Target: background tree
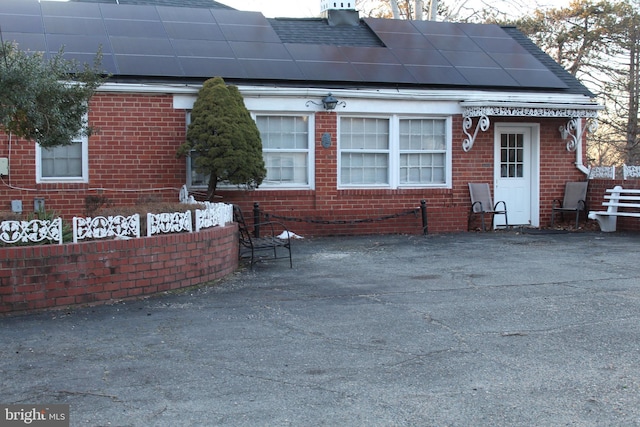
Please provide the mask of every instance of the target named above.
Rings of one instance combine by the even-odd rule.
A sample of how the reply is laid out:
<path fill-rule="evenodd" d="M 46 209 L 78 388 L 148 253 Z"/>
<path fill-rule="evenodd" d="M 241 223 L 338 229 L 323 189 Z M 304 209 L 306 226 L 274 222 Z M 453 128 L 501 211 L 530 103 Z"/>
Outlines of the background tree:
<path fill-rule="evenodd" d="M 638 113 L 639 17 L 637 5 L 624 1 L 620 2 L 600 1 L 596 2 L 575 0 L 566 8 L 537 11 L 534 15 L 512 22 L 566 69 L 587 85 L 605 107 L 605 111 L 599 115 L 600 126 L 597 132 L 588 138 L 588 156 L 595 165 L 628 163 L 640 164 L 640 149 L 638 141 Z"/>
<path fill-rule="evenodd" d="M 218 183 L 223 182 L 253 188 L 259 187 L 266 175 L 266 170 L 262 154 L 262 145 L 259 130 L 247 110 L 239 90 L 234 86 L 227 86 L 222 78 L 216 77 L 206 81 L 200 90 L 191 113 L 191 122 L 188 128 L 186 140 L 178 150 L 178 156 L 190 155 L 192 159 L 192 167 L 198 172 L 209 176 L 207 199 L 213 200 Z"/>
<path fill-rule="evenodd" d="M 80 135 L 89 135 L 92 130 L 87 124 L 88 103 L 95 91 L 106 78 L 100 70 L 101 54 L 97 54 L 93 65 L 79 65 L 76 61 L 66 60 L 62 50 L 48 60 L 40 53 L 23 52 L 14 43 L 2 42 L 0 46 L 0 130 L 28 140 L 36 141 L 44 148 L 71 144 L 74 138 Z"/>

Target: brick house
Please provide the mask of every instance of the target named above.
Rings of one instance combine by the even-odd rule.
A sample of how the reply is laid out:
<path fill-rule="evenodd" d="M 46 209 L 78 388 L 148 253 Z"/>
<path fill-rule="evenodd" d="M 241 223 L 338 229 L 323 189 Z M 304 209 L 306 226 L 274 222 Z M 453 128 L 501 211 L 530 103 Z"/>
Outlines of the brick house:
<path fill-rule="evenodd" d="M 190 159 L 176 158 L 176 150 L 184 140 L 190 111 L 203 80 L 217 75 L 239 88 L 260 130 L 268 176 L 257 191 L 245 191 L 230 187 L 218 189 L 222 201 L 240 204 L 246 212 L 257 202 L 263 211 L 286 218 L 291 230 L 302 235 L 377 233 L 421 233 L 421 219 L 409 214 L 381 221 L 370 221 L 414 209 L 426 201 L 430 233 L 466 230 L 469 206 L 468 182 L 489 182 L 496 200 L 506 200 L 510 223 L 537 227 L 549 224 L 552 200 L 562 196 L 565 181 L 586 180 L 584 133 L 599 109 L 592 93 L 515 28 L 488 25 L 361 18 L 351 2 L 323 2 L 323 18 L 295 19 L 268 19 L 259 13 L 238 11 L 211 0 L 82 0 L 67 2 L 3 0 L 0 19 L 4 40 L 15 40 L 23 50 L 57 52 L 62 45 L 69 57 L 89 62 L 101 45 L 104 67 L 112 76 L 90 102 L 89 121 L 99 132 L 70 146 L 43 151 L 34 143 L 0 136 L 0 158 L 7 158 L 8 170 L 1 171 L 0 211 L 12 209 L 12 201 L 21 201 L 24 213 L 42 204 L 66 217 L 85 214 L 92 203 L 133 204 L 142 200 L 176 200 L 183 185 L 198 199 L 207 190 L 205 178 L 191 170 Z M 331 96 L 336 105 L 322 105 Z"/>

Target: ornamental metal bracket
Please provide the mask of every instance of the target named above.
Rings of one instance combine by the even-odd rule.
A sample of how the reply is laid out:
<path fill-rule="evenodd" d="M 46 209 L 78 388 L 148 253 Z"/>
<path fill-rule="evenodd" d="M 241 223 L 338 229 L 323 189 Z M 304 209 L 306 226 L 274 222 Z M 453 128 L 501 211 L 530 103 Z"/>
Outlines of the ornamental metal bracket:
<path fill-rule="evenodd" d="M 562 140 L 567 141 L 566 146 L 567 151 L 575 152 L 585 132 L 592 133 L 596 131 L 598 127 L 598 123 L 597 120 L 587 118 L 583 127 L 580 127 L 581 118 L 575 117 L 568 120 L 567 124 L 559 127 Z"/>
<path fill-rule="evenodd" d="M 462 147 L 465 152 L 471 151 L 479 131 L 487 131 L 490 125 L 490 116 L 508 117 L 531 117 L 554 118 L 568 118 L 569 120 L 566 126 L 561 126 L 560 131 L 563 140 L 567 140 L 567 151 L 576 151 L 585 131 L 594 132 L 597 128 L 597 114 L 603 107 L 596 104 L 569 104 L 530 103 L 490 101 L 464 101 L 460 103 L 463 110 L 463 132 L 467 136 L 462 143 Z M 472 128 L 474 116 L 479 118 L 473 135 L 468 131 Z M 580 128 L 580 119 L 586 119 L 585 127 Z"/>
<path fill-rule="evenodd" d="M 479 119 L 474 133 L 472 136 L 468 131 L 472 127 L 473 123 L 473 117 L 465 117 L 463 120 L 463 132 L 468 137 L 464 139 L 462 143 L 462 147 L 465 152 L 470 151 L 473 145 L 480 129 L 484 132 L 487 131 L 490 125 L 490 119 L 486 115 L 482 115 Z"/>

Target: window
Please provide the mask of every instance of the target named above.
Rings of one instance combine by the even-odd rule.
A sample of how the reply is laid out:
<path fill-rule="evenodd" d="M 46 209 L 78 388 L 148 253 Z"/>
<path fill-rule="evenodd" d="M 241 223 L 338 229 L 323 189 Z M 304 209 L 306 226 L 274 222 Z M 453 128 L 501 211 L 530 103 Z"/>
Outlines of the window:
<path fill-rule="evenodd" d="M 310 172 L 310 152 L 309 147 L 314 145 L 310 143 L 309 116 L 278 116 L 258 115 L 255 120 L 261 135 L 265 165 L 267 170 L 267 175 L 263 183 L 263 187 L 308 187 L 311 181 Z"/>
<path fill-rule="evenodd" d="M 312 136 L 310 130 L 313 125 L 311 117 L 306 115 L 256 115 L 255 121 L 260 132 L 262 143 L 263 153 L 267 174 L 260 188 L 309 188 L 312 181 L 312 150 L 313 144 L 310 140 Z M 196 154 L 192 152 L 191 156 L 187 158 L 187 185 L 191 187 L 207 186 L 209 176 L 195 171 L 192 167 Z M 187 127 L 190 122 L 190 113 L 187 113 Z"/>
<path fill-rule="evenodd" d="M 446 184 L 446 160 L 447 150 L 445 121 L 429 119 L 403 119 L 399 121 L 400 127 L 399 138 L 400 160 L 400 185 Z"/>
<path fill-rule="evenodd" d="M 450 119 L 437 118 L 405 118 L 393 116 L 388 118 L 341 117 L 339 122 L 340 166 L 340 185 L 344 187 L 377 187 L 390 188 L 435 186 L 445 187 L 450 185 L 451 155 Z"/>
<path fill-rule="evenodd" d="M 524 153 L 523 134 L 505 134 L 507 133 L 501 135 L 501 161 L 500 165 L 502 178 L 522 178 L 524 169 Z"/>
<path fill-rule="evenodd" d="M 47 148 L 43 148 L 36 144 L 36 158 L 37 182 L 88 182 L 88 138 L 84 136 L 76 138 L 70 145 Z"/>

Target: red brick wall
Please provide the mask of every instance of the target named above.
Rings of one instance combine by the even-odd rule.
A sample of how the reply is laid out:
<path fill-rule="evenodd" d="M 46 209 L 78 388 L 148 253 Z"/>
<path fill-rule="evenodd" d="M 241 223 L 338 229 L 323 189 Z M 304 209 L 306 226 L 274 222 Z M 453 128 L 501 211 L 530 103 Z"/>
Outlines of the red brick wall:
<path fill-rule="evenodd" d="M 335 141 L 336 127 L 336 113 L 317 113 L 316 118 L 316 191 L 257 191 L 251 192 L 221 191 L 224 201 L 239 204 L 248 217 L 255 202 L 259 203 L 260 209 L 265 212 L 285 217 L 332 221 L 346 221 L 348 224 L 318 224 L 294 221 L 284 221 L 290 230 L 301 235 L 331 235 L 389 233 L 421 234 L 422 230 L 421 214 L 405 216 L 396 219 L 355 224 L 348 221 L 369 218 L 377 218 L 419 208 L 421 199 L 427 203 L 428 229 L 430 233 L 461 231 L 467 230 L 467 216 L 470 205 L 468 182 L 482 182 L 493 183 L 494 163 L 494 122 L 538 122 L 539 119 L 522 119 L 492 118 L 492 125 L 487 132 L 479 132 L 473 147 L 469 152 L 462 151 L 462 142 L 466 137 L 462 130 L 462 117 L 453 117 L 453 155 L 452 159 L 453 179 L 452 189 L 344 190 L 337 190 L 337 149 Z M 563 196 L 565 182 L 587 179 L 575 166 L 576 153 L 566 151 L 566 143 L 561 140 L 558 128 L 563 122 L 560 118 L 543 121 L 540 128 L 541 145 L 540 224 L 546 227 L 550 222 L 552 201 Z M 323 132 L 329 132 L 334 142 L 329 149 L 321 148 L 320 139 Z"/>
<path fill-rule="evenodd" d="M 85 215 L 85 200 L 87 196 L 102 196 L 115 205 L 130 205 L 139 200 L 152 199 L 177 201 L 179 188 L 186 182 L 186 160 L 175 158 L 176 151 L 185 138 L 185 111 L 174 109 L 172 95 L 152 95 L 103 93 L 95 96 L 91 103 L 90 121 L 99 131 L 89 140 L 89 184 L 35 184 L 35 151 L 33 143 L 12 141 L 10 187 L 0 184 L 0 211 L 9 211 L 11 199 L 22 199 L 25 213 L 32 209 L 34 197 L 43 197 L 48 211 L 55 211 L 68 221 L 73 215 Z M 335 143 L 337 127 L 336 112 L 321 112 L 316 115 L 315 148 L 316 189 L 288 191 L 259 190 L 251 192 L 221 191 L 222 201 L 237 203 L 248 213 L 256 201 L 264 211 L 288 217 L 309 218 L 324 221 L 343 221 L 347 224 L 317 224 L 306 222 L 287 222 L 292 231 L 302 235 L 324 235 L 390 233 L 422 233 L 421 215 L 410 215 L 391 220 L 351 224 L 353 220 L 374 219 L 418 208 L 422 199 L 426 201 L 430 232 L 466 231 L 469 205 L 468 181 L 493 183 L 494 141 L 494 122 L 540 122 L 538 118 L 493 118 L 489 132 L 479 132 L 472 150 L 464 153 L 461 146 L 464 137 L 461 117 L 453 117 L 453 180 L 451 189 L 337 190 L 337 147 Z M 544 119 L 541 128 L 541 189 L 540 224 L 545 227 L 550 221 L 552 200 L 562 197 L 565 182 L 585 179 L 584 175 L 575 168 L 575 153 L 568 152 L 560 138 L 558 128 L 565 121 L 561 119 Z M 321 147 L 321 137 L 324 132 L 331 133 L 334 144 L 327 149 Z M 8 155 L 7 137 L 0 137 L 0 157 Z"/>
<path fill-rule="evenodd" d="M 98 304 L 202 284 L 218 279 L 234 271 L 238 265 L 238 249 L 237 226 L 233 224 L 225 227 L 215 227 L 195 233 L 183 233 L 124 240 L 93 241 L 74 244 L 0 248 L 0 313 L 4 313 L 83 304 Z"/>
<path fill-rule="evenodd" d="M 105 197 L 115 205 L 130 205 L 139 200 L 164 200 L 177 201 L 180 187 L 184 184 L 186 171 L 185 160 L 176 158 L 176 150 L 185 139 L 185 111 L 173 109 L 173 97 L 169 95 L 96 94 L 90 104 L 89 121 L 97 132 L 89 138 L 89 184 L 36 183 L 35 158 L 35 143 L 13 138 L 10 153 L 7 135 L 0 134 L 0 157 L 8 157 L 10 161 L 10 174 L 0 186 L 0 211 L 11 211 L 11 200 L 22 200 L 24 213 L 33 212 L 34 198 L 44 198 L 46 211 L 54 211 L 69 221 L 71 217 L 85 214 L 85 200 L 87 196 Z"/>

